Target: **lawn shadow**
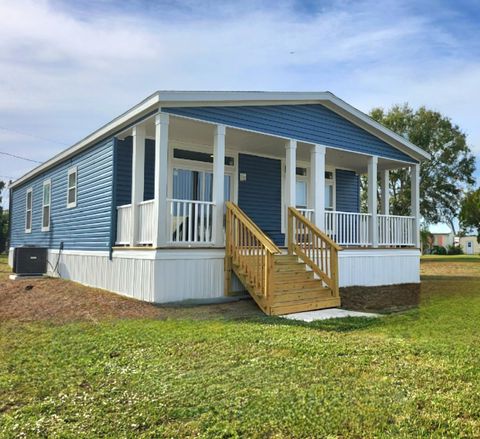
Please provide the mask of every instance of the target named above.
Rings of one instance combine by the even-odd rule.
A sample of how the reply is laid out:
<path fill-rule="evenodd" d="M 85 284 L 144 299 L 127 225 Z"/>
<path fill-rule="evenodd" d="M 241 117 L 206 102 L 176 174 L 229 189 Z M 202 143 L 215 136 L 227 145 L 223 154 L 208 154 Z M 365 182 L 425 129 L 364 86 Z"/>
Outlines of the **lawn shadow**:
<path fill-rule="evenodd" d="M 385 317 L 352 317 L 334 318 L 323 320 L 319 320 L 308 322 L 300 320 L 295 320 L 280 316 L 270 316 L 263 314 L 258 308 L 250 315 L 245 314 L 236 316 L 232 314 L 229 316 L 222 316 L 223 321 L 252 323 L 275 326 L 286 326 L 308 328 L 314 330 L 342 333 L 363 330 L 383 325 Z M 252 304 L 255 305 L 252 299 Z"/>

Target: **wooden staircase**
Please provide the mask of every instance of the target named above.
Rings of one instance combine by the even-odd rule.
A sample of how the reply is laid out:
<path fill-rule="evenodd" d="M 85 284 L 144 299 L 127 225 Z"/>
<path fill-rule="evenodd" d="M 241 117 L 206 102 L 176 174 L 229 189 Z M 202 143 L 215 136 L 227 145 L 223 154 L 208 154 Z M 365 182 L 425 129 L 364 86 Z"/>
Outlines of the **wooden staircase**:
<path fill-rule="evenodd" d="M 327 308 L 340 306 L 337 273 L 339 247 L 295 209 L 289 208 L 289 247 L 288 254 L 282 254 L 281 250 L 267 237 L 239 207 L 228 201 L 227 208 L 225 275 L 225 292 L 229 295 L 231 280 L 231 273 L 234 272 L 261 309 L 268 315 L 278 315 Z"/>

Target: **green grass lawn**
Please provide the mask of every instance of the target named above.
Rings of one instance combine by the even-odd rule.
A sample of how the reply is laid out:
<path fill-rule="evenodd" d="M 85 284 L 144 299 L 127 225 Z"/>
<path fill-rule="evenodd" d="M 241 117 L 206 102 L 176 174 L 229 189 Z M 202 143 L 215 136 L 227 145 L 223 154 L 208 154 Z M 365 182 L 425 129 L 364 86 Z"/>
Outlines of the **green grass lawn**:
<path fill-rule="evenodd" d="M 117 320 L 63 324 L 6 322 L 0 326 L 0 437 L 60 436 L 65 437 L 270 437 L 480 437 L 480 278 L 469 272 L 473 264 L 460 261 L 464 271 L 451 273 L 449 259 L 428 262 L 423 268 L 422 304 L 418 310 L 376 319 L 345 319 L 309 324 L 301 324 L 274 318 L 230 314 L 196 318 L 192 310 L 169 319 Z"/>

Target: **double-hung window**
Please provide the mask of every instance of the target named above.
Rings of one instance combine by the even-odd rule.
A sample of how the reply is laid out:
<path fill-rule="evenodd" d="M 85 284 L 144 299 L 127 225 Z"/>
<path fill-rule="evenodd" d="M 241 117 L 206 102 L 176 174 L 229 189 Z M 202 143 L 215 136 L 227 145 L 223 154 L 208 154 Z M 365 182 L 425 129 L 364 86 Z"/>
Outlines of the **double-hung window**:
<path fill-rule="evenodd" d="M 46 180 L 43 184 L 42 212 L 42 231 L 50 231 L 50 223 L 51 201 L 51 180 Z"/>
<path fill-rule="evenodd" d="M 31 233 L 32 227 L 32 217 L 33 197 L 33 193 L 32 188 L 29 188 L 26 193 L 26 205 L 25 226 L 25 232 L 27 233 Z"/>
<path fill-rule="evenodd" d="M 67 200 L 67 208 L 71 208 L 76 207 L 77 203 L 77 167 L 73 167 L 68 170 L 68 177 Z"/>

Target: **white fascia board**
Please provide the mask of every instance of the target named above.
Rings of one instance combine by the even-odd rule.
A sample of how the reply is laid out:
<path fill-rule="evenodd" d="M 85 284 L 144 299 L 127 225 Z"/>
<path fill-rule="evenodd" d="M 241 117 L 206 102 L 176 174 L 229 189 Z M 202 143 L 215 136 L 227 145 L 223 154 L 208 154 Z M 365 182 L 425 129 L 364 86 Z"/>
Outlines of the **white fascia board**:
<path fill-rule="evenodd" d="M 21 177 L 11 184 L 9 188 L 15 188 L 24 182 L 84 149 L 111 135 L 125 128 L 138 118 L 159 107 L 190 106 L 213 106 L 256 105 L 260 104 L 267 105 L 321 103 L 357 125 L 416 159 L 421 160 L 429 159 L 430 155 L 402 137 L 375 121 L 365 114 L 340 99 L 330 92 L 298 92 L 244 91 L 158 91 L 69 148 L 63 151 Z"/>

